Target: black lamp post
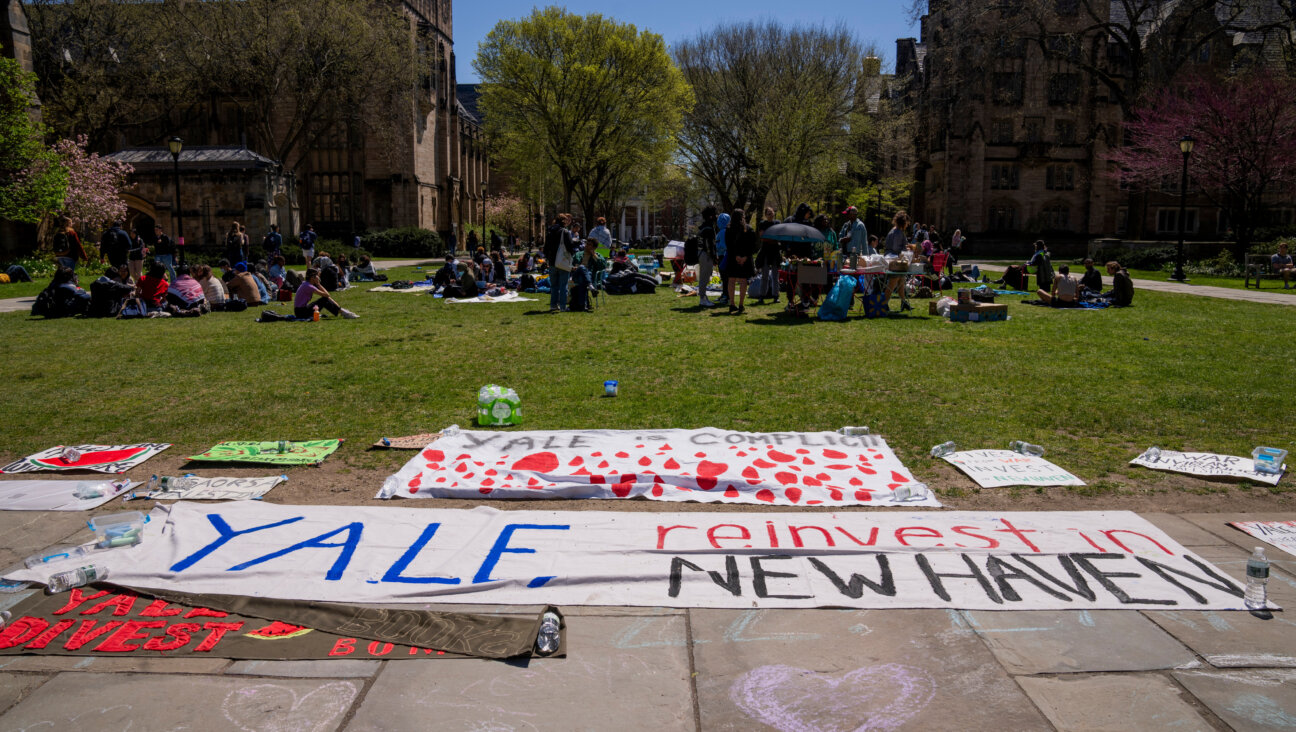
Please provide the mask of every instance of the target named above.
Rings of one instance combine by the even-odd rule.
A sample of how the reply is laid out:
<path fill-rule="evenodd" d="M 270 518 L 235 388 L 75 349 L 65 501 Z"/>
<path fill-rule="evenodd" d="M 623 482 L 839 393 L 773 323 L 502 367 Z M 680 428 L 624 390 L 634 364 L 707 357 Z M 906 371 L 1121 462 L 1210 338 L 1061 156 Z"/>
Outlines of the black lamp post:
<path fill-rule="evenodd" d="M 879 179 L 877 191 L 877 215 L 875 234 L 880 237 L 883 225 L 882 202 L 882 193 L 881 182 Z"/>
<path fill-rule="evenodd" d="M 1186 135 L 1180 139 L 1179 144 L 1183 157 L 1183 161 L 1181 185 L 1181 203 L 1178 220 L 1179 236 L 1176 254 L 1176 264 L 1175 271 L 1171 278 L 1176 281 L 1183 282 L 1187 279 L 1183 270 L 1184 256 L 1183 252 L 1185 235 L 1186 199 L 1188 192 L 1188 162 L 1195 143 L 1194 137 Z"/>
<path fill-rule="evenodd" d="M 484 178 L 481 184 L 482 212 L 482 241 L 484 246 L 489 249 L 487 242 L 487 234 L 486 211 L 488 185 Z"/>
<path fill-rule="evenodd" d="M 184 264 L 184 247 L 183 216 L 181 208 L 180 179 L 178 163 L 183 144 L 183 140 L 177 136 L 173 136 L 168 141 L 167 145 L 173 160 L 174 170 L 175 204 L 174 212 L 176 220 L 176 246 L 178 254 L 178 264 Z"/>

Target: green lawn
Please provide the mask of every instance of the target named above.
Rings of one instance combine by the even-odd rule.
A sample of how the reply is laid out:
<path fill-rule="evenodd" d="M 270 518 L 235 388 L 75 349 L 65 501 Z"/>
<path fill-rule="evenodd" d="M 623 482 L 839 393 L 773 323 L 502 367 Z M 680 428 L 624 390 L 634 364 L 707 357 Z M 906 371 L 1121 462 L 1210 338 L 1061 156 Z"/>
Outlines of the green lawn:
<path fill-rule="evenodd" d="M 1058 311 L 1010 303 L 1011 322 L 995 324 L 953 324 L 925 315 L 926 302 L 910 317 L 830 323 L 782 319 L 775 306 L 751 307 L 744 318 L 703 311 L 662 287 L 655 296 L 608 297 L 596 314 L 548 315 L 546 295 L 538 303 L 452 306 L 425 295 L 342 293 L 339 301 L 361 315 L 360 320 L 257 324 L 254 312 L 212 315 L 192 320 L 38 320 L 20 313 L 0 315 L 8 399 L 0 429 L 0 459 L 9 460 L 60 443 L 167 441 L 189 455 L 222 440 L 345 437 L 342 460 L 363 462 L 363 447 L 382 435 L 411 434 L 472 421 L 477 388 L 490 382 L 517 388 L 529 429 L 717 426 L 742 430 L 824 430 L 867 424 L 924 478 L 928 447 L 951 438 L 965 448 L 1002 447 L 1015 438 L 1043 444 L 1050 457 L 1088 481 L 1117 480 L 1127 461 L 1148 445 L 1246 455 L 1259 443 L 1296 451 L 1296 384 L 1292 379 L 1292 341 L 1263 335 L 1290 331 L 1291 312 L 1283 307 L 1144 292 L 1135 308 L 1102 312 Z M 610 378 L 621 381 L 621 397 L 601 399 L 602 382 Z M 392 279 L 416 277 L 411 268 L 391 272 Z"/>
<path fill-rule="evenodd" d="M 1245 277 L 1228 278 L 1191 274 L 1187 275 L 1189 285 L 1221 287 L 1240 290 L 1245 289 Z M 1160 281 L 1169 281 L 1172 273 L 1159 270 L 1129 270 L 1132 278 Z M 1262 291 L 1273 292 L 1290 295 L 1296 297 L 1296 290 L 1290 289 L 1284 290 L 1282 280 L 1267 279 L 1262 281 Z M 1251 290 L 1256 290 L 1252 285 Z"/>

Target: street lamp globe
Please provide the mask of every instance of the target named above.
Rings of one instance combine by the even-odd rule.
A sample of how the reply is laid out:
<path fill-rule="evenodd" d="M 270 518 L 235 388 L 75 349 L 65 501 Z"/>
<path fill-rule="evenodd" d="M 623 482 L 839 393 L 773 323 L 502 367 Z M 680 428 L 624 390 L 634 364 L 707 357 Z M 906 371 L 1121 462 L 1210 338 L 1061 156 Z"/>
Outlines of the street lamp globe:
<path fill-rule="evenodd" d="M 1184 135 L 1179 141 L 1179 146 L 1182 153 L 1186 156 L 1192 153 L 1195 143 L 1195 139 L 1188 135 Z"/>
<path fill-rule="evenodd" d="M 169 139 L 167 143 L 170 153 L 174 159 L 178 159 L 183 147 L 183 140 L 177 136 L 174 136 Z"/>

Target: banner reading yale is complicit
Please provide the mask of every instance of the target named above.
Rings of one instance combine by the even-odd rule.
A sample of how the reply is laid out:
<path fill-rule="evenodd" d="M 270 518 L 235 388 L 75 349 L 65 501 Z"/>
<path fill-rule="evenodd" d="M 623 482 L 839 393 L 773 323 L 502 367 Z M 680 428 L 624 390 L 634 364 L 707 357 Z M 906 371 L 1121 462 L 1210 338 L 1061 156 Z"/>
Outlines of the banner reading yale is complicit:
<path fill-rule="evenodd" d="M 1130 512 L 772 513 L 668 513 L 446 510 L 271 505 L 243 502 L 218 505 L 181 504 L 155 514 L 141 546 L 96 556 L 116 584 L 137 588 L 339 602 L 435 602 L 743 608 L 882 607 L 996 609 L 1243 609 L 1239 582 L 1191 553 L 1149 523 Z M 19 578 L 41 581 L 46 577 L 25 571 Z"/>

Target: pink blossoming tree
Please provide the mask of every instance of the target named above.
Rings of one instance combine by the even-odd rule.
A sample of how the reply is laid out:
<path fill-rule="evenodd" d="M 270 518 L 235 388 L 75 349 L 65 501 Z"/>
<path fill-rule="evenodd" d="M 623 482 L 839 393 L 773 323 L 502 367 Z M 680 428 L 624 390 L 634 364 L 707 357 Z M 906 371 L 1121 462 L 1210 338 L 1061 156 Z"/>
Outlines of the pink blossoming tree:
<path fill-rule="evenodd" d="M 125 218 L 127 207 L 119 194 L 126 186 L 127 176 L 133 172 L 133 167 L 126 163 L 102 157 L 95 153 L 86 153 L 87 138 L 79 135 L 76 140 L 62 140 L 53 145 L 53 150 L 68 176 L 68 188 L 61 212 L 76 221 L 94 225 Z"/>
<path fill-rule="evenodd" d="M 1124 145 L 1108 156 L 1120 169 L 1114 174 L 1128 183 L 1155 184 L 1165 180 L 1180 181 L 1183 159 L 1178 140 L 1189 135 L 1196 141 L 1189 159 L 1190 192 L 1196 187 L 1227 214 L 1235 235 L 1234 254 L 1240 259 L 1248 249 L 1273 195 L 1293 190 L 1296 180 L 1296 81 L 1261 69 L 1240 76 L 1218 79 L 1199 77 L 1164 92 L 1137 110 L 1125 127 Z"/>

